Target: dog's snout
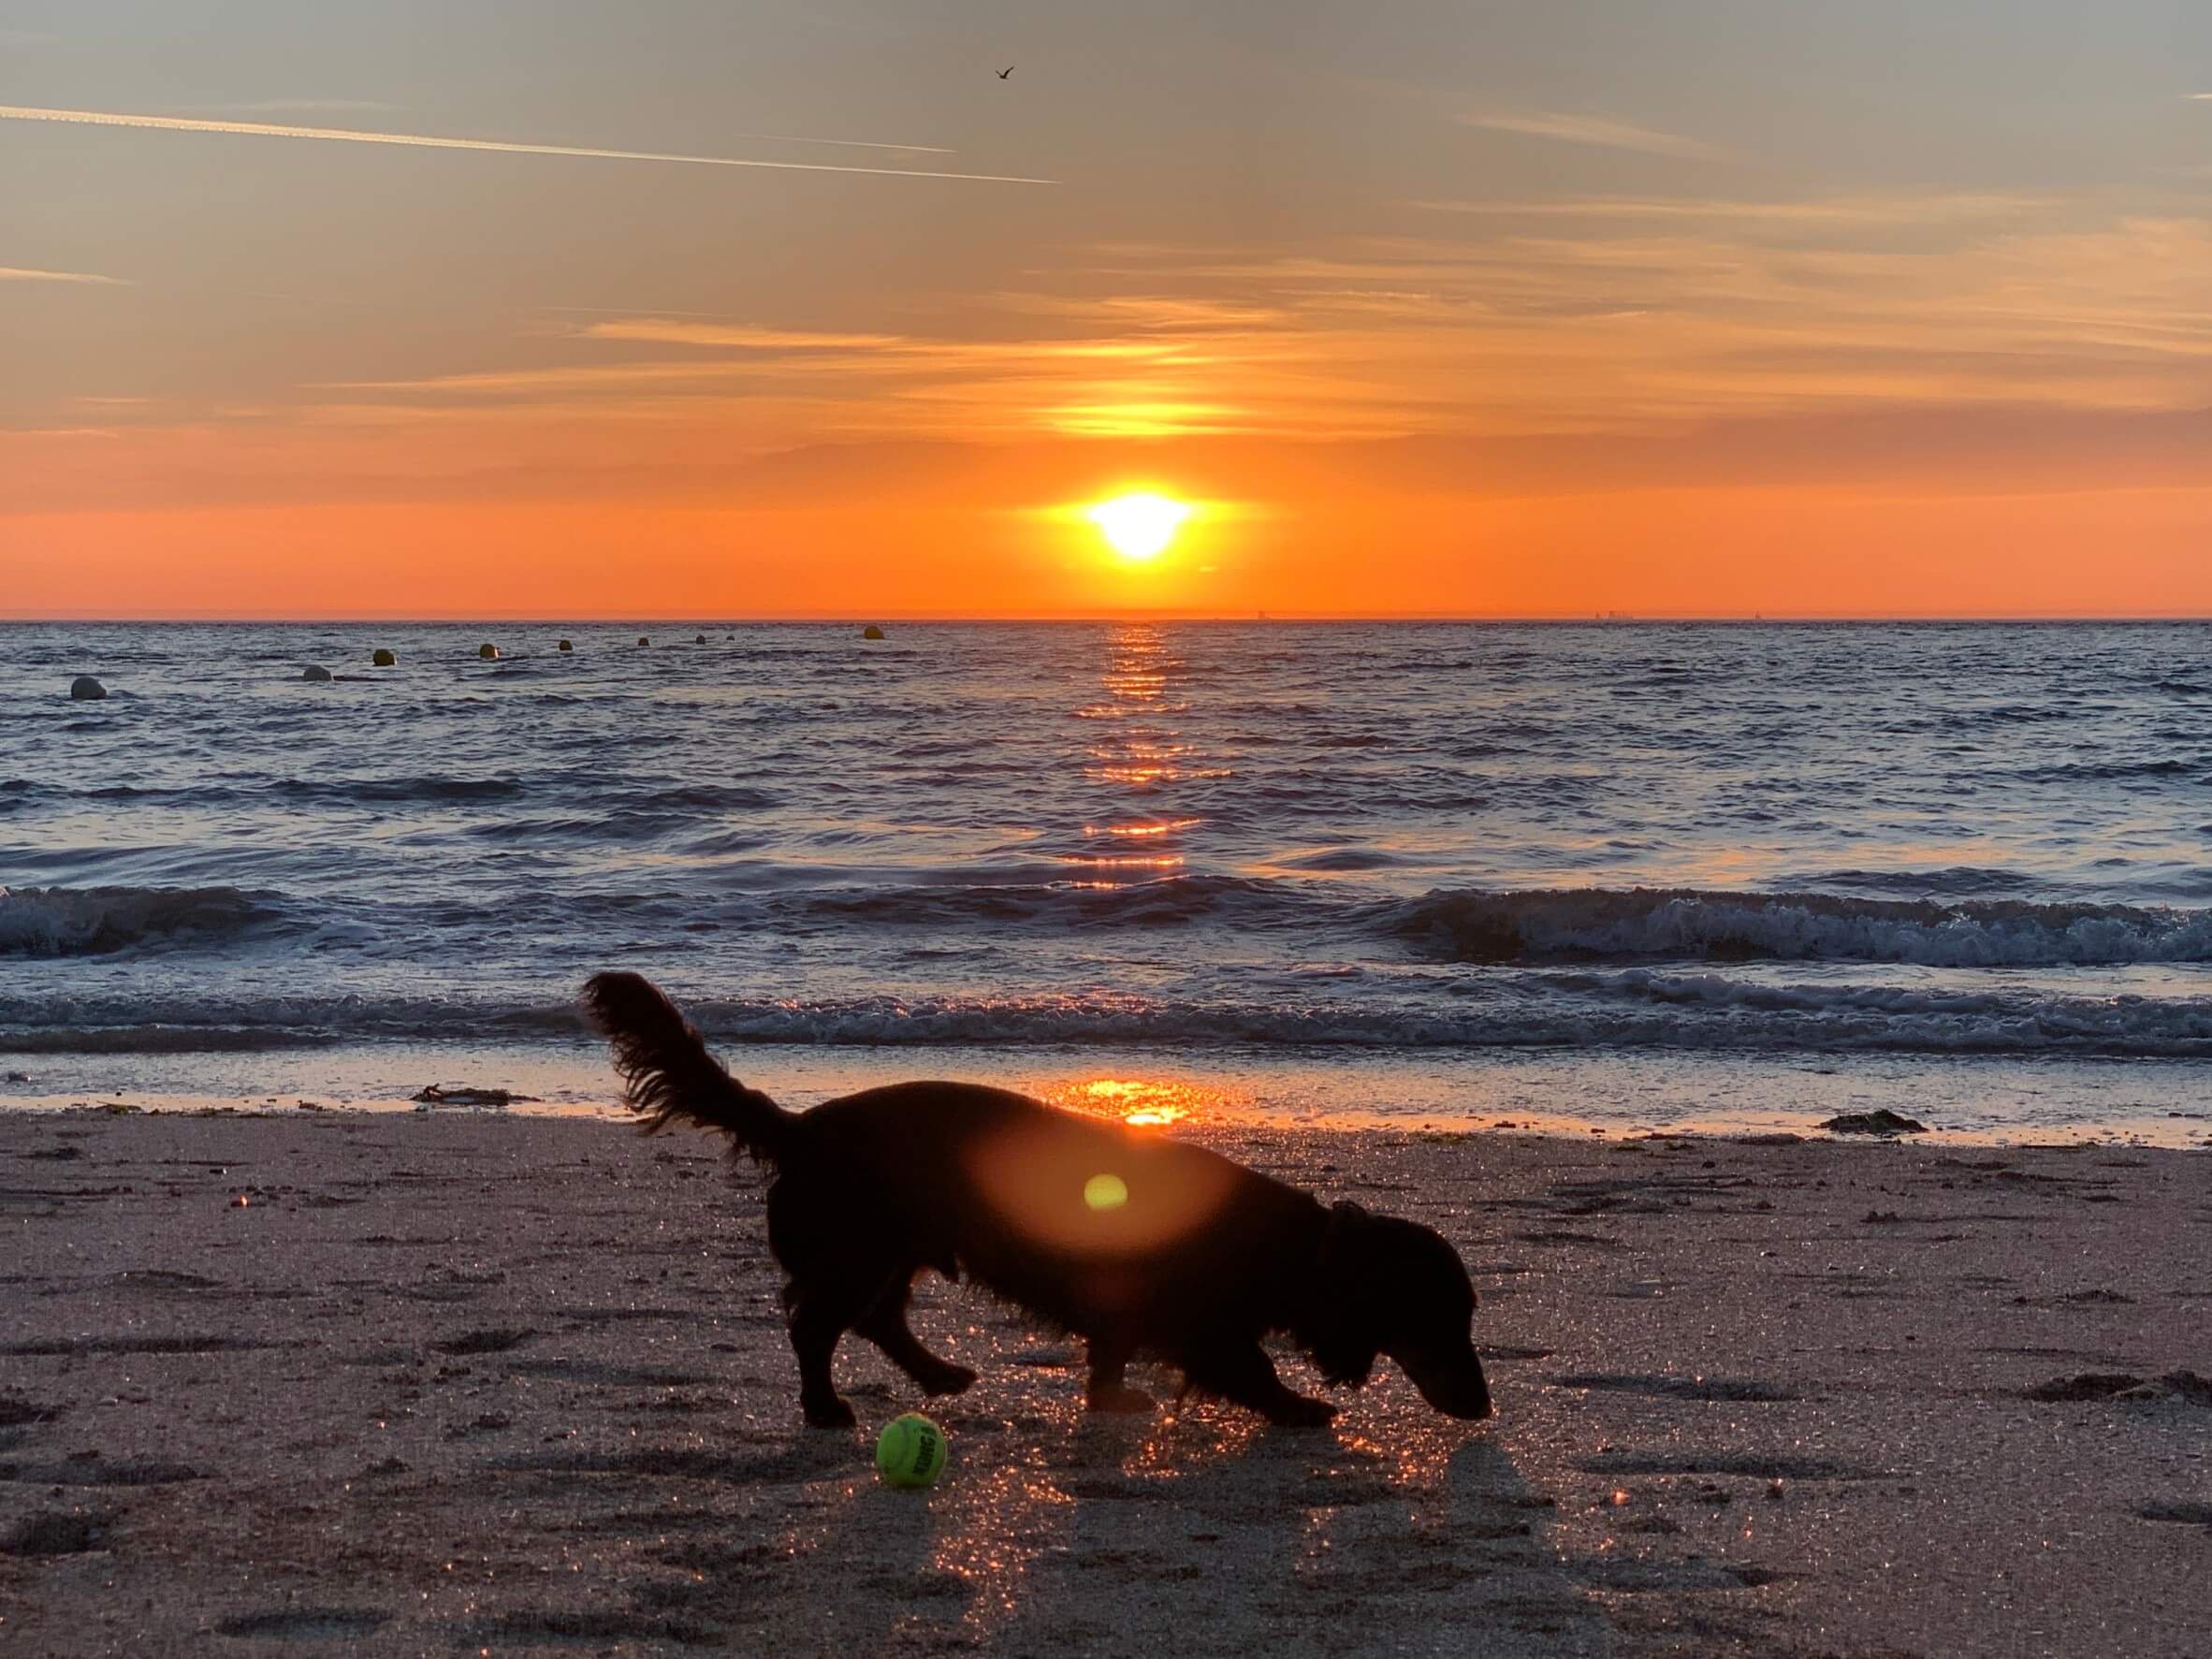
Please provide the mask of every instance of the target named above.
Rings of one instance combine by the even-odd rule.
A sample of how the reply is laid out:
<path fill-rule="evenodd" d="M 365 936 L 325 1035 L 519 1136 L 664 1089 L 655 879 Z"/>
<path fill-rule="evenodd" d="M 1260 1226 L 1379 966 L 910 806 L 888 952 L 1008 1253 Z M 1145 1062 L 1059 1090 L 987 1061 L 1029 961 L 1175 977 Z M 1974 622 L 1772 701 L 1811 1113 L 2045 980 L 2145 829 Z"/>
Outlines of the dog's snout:
<path fill-rule="evenodd" d="M 1493 1415 L 1493 1404 L 1479 1360 L 1471 1349 L 1444 1361 L 1423 1356 L 1397 1356 L 1401 1365 L 1427 1403 L 1441 1413 L 1463 1420 L 1481 1420 Z"/>

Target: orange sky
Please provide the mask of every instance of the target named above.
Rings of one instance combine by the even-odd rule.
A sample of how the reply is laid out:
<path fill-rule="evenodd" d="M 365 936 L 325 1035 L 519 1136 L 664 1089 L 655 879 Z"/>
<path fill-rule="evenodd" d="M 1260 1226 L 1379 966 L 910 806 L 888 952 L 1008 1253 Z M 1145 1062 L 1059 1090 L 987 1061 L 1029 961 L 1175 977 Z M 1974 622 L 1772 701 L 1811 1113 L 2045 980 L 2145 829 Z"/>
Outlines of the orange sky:
<path fill-rule="evenodd" d="M 1680 0 L 1665 31 L 1627 0 L 1502 10 L 1477 32 L 1458 6 L 1385 5 L 1361 22 L 1317 10 L 1287 39 L 1263 8 L 1230 6 L 1162 52 L 1141 3 L 1111 21 L 1013 7 L 711 7 L 656 0 L 619 30 L 592 7 L 416 7 L 337 21 L 247 3 L 189 26 L 149 0 L 31 7 L 0 73 L 0 616 L 627 616 L 1215 614 L 2212 615 L 2212 102 L 2174 75 L 2207 25 L 2134 0 L 2092 24 L 2074 7 L 2019 0 L 2000 64 L 1984 36 L 1884 0 L 1848 17 L 1752 20 L 1720 0 Z M 1167 555 L 1120 560 L 1067 507 L 1135 487 L 1201 504 Z M 881 176 L 421 147 L 420 138 L 885 169 Z M 273 125 L 401 135 L 404 145 L 283 137 Z M 84 109 L 151 117 L 127 128 L 51 116 Z"/>

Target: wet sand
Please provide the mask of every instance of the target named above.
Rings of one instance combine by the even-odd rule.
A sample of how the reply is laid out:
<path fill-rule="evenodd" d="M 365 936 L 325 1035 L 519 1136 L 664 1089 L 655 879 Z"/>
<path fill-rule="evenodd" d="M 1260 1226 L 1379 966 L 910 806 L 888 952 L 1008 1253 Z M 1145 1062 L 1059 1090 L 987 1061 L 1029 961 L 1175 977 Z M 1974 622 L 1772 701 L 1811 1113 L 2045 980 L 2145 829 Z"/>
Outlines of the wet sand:
<path fill-rule="evenodd" d="M 610 1125 L 481 1113 L 284 1112 L 256 1116 L 0 1113 L 0 1648 L 28 1653 L 842 1652 L 1555 1654 L 2203 1654 L 2212 1624 L 2212 1397 L 2188 1375 L 2212 1375 L 2212 1157 L 2190 1152 L 1225 1130 L 1201 1139 L 1319 1191 L 1433 1222 L 1463 1249 L 1483 1300 L 1477 1329 L 1503 1416 L 1478 1427 L 1436 1419 L 1389 1367 L 1328 1432 L 1276 1432 L 1230 1408 L 1188 1404 L 1144 1421 L 1086 1419 L 1076 1350 L 967 1292 L 925 1280 L 914 1323 L 933 1346 L 984 1372 L 972 1392 L 931 1408 L 953 1437 L 953 1471 L 926 1496 L 880 1489 L 863 1435 L 800 1428 L 755 1176 L 691 1137 L 646 1142 Z M 848 1344 L 839 1375 L 867 1428 L 922 1402 L 872 1348 Z"/>

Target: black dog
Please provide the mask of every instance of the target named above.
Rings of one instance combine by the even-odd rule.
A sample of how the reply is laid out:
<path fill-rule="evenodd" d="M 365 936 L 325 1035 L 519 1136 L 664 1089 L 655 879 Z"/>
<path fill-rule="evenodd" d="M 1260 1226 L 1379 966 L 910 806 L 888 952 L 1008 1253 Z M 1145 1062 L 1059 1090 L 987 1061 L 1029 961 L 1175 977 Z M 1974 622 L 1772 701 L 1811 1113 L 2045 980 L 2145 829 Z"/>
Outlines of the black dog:
<path fill-rule="evenodd" d="M 832 1353 L 845 1331 L 858 1331 L 932 1395 L 964 1391 L 976 1373 L 929 1353 L 906 1322 L 910 1285 L 923 1267 L 971 1279 L 1053 1326 L 1088 1339 L 1088 1404 L 1108 1411 L 1145 1411 L 1154 1401 L 1123 1381 L 1124 1367 L 1140 1354 L 1176 1363 L 1192 1388 L 1249 1406 L 1280 1425 L 1320 1425 L 1336 1407 L 1286 1389 L 1260 1343 L 1266 1333 L 1288 1332 L 1332 1384 L 1362 1386 L 1381 1354 L 1397 1361 L 1433 1407 L 1460 1419 L 1488 1417 L 1492 1400 L 1469 1334 L 1476 1296 L 1458 1255 L 1434 1230 L 1341 1202 L 1332 1206 L 1205 1150 L 1065 1113 L 1009 1091 L 947 1082 L 872 1088 L 796 1114 L 732 1079 L 669 1000 L 640 975 L 605 972 L 587 983 L 585 1005 L 605 1034 L 648 1134 L 679 1118 L 718 1130 L 777 1171 L 766 1197 L 770 1249 L 791 1276 L 784 1293 L 807 1421 L 821 1428 L 851 1425 L 853 1414 L 833 1386 Z"/>

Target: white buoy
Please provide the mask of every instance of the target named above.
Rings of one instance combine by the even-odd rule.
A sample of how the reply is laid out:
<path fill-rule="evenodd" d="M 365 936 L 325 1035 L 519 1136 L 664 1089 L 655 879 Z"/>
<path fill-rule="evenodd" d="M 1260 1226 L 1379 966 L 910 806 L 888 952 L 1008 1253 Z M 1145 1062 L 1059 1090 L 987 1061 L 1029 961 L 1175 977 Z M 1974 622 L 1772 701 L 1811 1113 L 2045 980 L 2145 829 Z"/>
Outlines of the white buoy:
<path fill-rule="evenodd" d="M 102 700 L 108 697 L 108 691 L 97 678 L 85 675 L 73 680 L 70 690 L 72 700 Z"/>

